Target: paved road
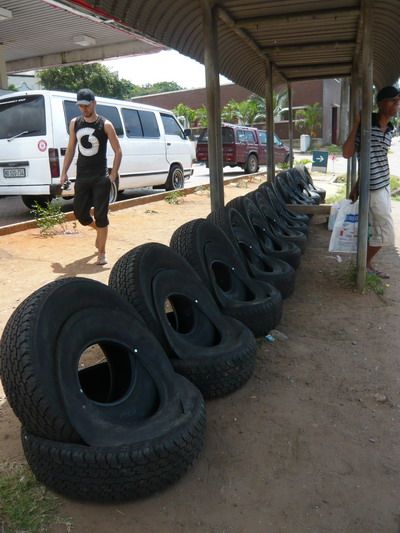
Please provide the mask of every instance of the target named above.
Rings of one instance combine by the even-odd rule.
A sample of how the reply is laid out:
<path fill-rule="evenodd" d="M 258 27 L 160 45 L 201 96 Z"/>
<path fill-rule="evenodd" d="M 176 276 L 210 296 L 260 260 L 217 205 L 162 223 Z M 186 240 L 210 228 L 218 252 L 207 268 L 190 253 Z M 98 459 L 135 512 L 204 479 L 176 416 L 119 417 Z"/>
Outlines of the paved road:
<path fill-rule="evenodd" d="M 0 199 L 0 226 L 31 220 L 32 216 L 19 197 L 6 197 Z M 329 181 L 333 180 L 336 176 L 345 174 L 347 169 L 347 160 L 339 156 L 334 157 L 330 156 L 328 160 L 328 167 L 324 180 Z M 400 177 L 400 137 L 395 137 L 393 141 L 389 157 L 391 173 Z M 194 167 L 194 175 L 185 183 L 188 187 L 206 184 L 209 182 L 209 175 L 208 170 L 204 165 L 196 164 Z M 124 191 L 120 198 L 127 199 L 154 193 L 153 189 L 133 189 Z M 226 167 L 224 170 L 224 177 L 231 177 L 243 175 L 243 171 L 238 167 L 232 168 Z M 311 153 L 295 153 L 295 159 L 311 159 Z M 72 211 L 72 200 L 63 200 L 63 209 L 66 211 Z M 265 170 L 265 167 L 261 167 L 260 170 Z"/>
<path fill-rule="evenodd" d="M 30 220 L 33 218 L 30 212 L 23 203 L 20 197 L 4 197 L 0 199 L 0 226 L 2 226 Z M 187 187 L 198 186 L 209 183 L 209 173 L 207 168 L 203 165 L 197 164 L 194 168 L 194 174 L 185 184 Z M 127 199 L 152 194 L 160 191 L 149 188 L 142 189 L 128 189 L 121 195 L 121 199 Z M 231 169 L 226 167 L 224 175 L 228 177 L 243 175 L 243 170 L 238 167 Z M 62 200 L 63 210 L 66 212 L 72 211 L 72 200 Z"/>

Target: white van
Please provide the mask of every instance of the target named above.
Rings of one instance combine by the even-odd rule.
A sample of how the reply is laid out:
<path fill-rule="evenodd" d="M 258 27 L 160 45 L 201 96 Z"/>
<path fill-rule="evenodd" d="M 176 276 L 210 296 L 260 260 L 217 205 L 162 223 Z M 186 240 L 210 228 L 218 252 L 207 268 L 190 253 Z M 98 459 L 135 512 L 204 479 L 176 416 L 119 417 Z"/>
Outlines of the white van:
<path fill-rule="evenodd" d="M 0 196 L 20 195 L 28 208 L 32 207 L 35 201 L 43 205 L 53 197 L 60 180 L 60 174 L 68 142 L 68 133 L 70 120 L 79 115 L 75 94 L 52 91 L 36 90 L 6 94 L 0 97 Z M 118 192 L 127 188 L 150 187 L 160 187 L 170 190 L 183 188 L 185 178 L 190 177 L 193 171 L 192 166 L 195 156 L 193 145 L 189 138 L 190 130 L 183 130 L 176 118 L 170 111 L 143 104 L 98 97 L 96 112 L 112 122 L 120 141 L 123 157 L 117 182 L 111 192 L 110 201 L 116 201 Z M 62 193 L 64 197 L 73 196 L 76 171 L 76 157 L 68 171 L 73 187 Z M 107 153 L 109 169 L 112 165 L 113 152 L 110 146 Z"/>

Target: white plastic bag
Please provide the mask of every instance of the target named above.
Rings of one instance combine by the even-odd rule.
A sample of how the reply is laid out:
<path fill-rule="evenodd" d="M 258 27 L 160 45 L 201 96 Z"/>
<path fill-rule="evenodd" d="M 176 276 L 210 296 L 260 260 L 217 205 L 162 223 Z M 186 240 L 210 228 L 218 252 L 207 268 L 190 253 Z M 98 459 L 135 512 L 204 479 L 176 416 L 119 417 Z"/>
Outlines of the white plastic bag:
<path fill-rule="evenodd" d="M 341 204 L 336 217 L 329 245 L 329 252 L 352 253 L 357 253 L 358 226 L 358 201 L 352 203 L 350 199 L 345 199 Z"/>
<path fill-rule="evenodd" d="M 328 221 L 328 230 L 332 232 L 335 223 L 338 212 L 343 201 L 342 199 L 340 202 L 335 202 L 337 203 L 332 204 Z"/>

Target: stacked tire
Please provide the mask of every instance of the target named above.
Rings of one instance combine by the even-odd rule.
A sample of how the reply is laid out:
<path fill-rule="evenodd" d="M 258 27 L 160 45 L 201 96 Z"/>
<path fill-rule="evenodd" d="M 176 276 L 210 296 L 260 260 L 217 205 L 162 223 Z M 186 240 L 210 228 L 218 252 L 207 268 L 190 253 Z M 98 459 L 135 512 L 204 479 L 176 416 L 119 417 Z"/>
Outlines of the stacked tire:
<path fill-rule="evenodd" d="M 176 229 L 168 246 L 158 243 L 147 243 L 134 248 L 121 257 L 111 270 L 108 286 L 86 278 L 67 278 L 52 282 L 34 292 L 19 305 L 6 324 L 0 344 L 0 374 L 9 403 L 22 424 L 21 435 L 25 456 L 36 478 L 50 488 L 68 497 L 101 502 L 123 501 L 148 496 L 166 487 L 181 477 L 195 460 L 203 447 L 205 430 L 205 399 L 221 397 L 234 392 L 246 383 L 254 372 L 256 353 L 256 337 L 266 336 L 281 320 L 284 299 L 291 295 L 295 286 L 295 275 L 307 242 L 309 217 L 292 213 L 286 207 L 291 202 L 317 203 L 324 200 L 324 191 L 316 188 L 305 169 L 278 174 L 273 182 L 260 185 L 256 191 L 234 200 L 205 219 L 192 220 Z"/>
<path fill-rule="evenodd" d="M 198 456 L 203 446 L 205 429 L 205 410 L 204 401 L 198 389 L 185 378 L 175 373 L 163 349 L 131 306 L 105 285 L 85 278 L 66 278 L 48 284 L 33 293 L 20 304 L 8 321 L 1 340 L 0 365 L 2 380 L 9 403 L 22 424 L 21 436 L 26 459 L 37 479 L 50 488 L 68 497 L 101 502 L 120 501 L 143 497 L 162 489 L 180 478 Z M 82 367 L 89 347 L 100 348 L 104 360 Z"/>

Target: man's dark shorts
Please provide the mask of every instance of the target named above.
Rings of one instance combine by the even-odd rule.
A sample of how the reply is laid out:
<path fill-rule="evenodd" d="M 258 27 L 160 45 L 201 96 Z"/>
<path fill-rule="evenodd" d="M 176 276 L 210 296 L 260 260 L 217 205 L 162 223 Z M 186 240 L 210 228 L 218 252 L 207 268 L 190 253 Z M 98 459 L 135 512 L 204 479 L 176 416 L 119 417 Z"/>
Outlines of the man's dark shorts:
<path fill-rule="evenodd" d="M 103 177 L 89 178 L 78 178 L 75 183 L 74 204 L 74 213 L 76 217 L 82 225 L 90 225 L 93 221 L 90 211 L 91 207 L 94 207 L 94 217 L 96 224 L 99 228 L 108 226 L 109 222 L 108 217 L 109 198 L 111 186 L 111 182 L 108 176 Z"/>

